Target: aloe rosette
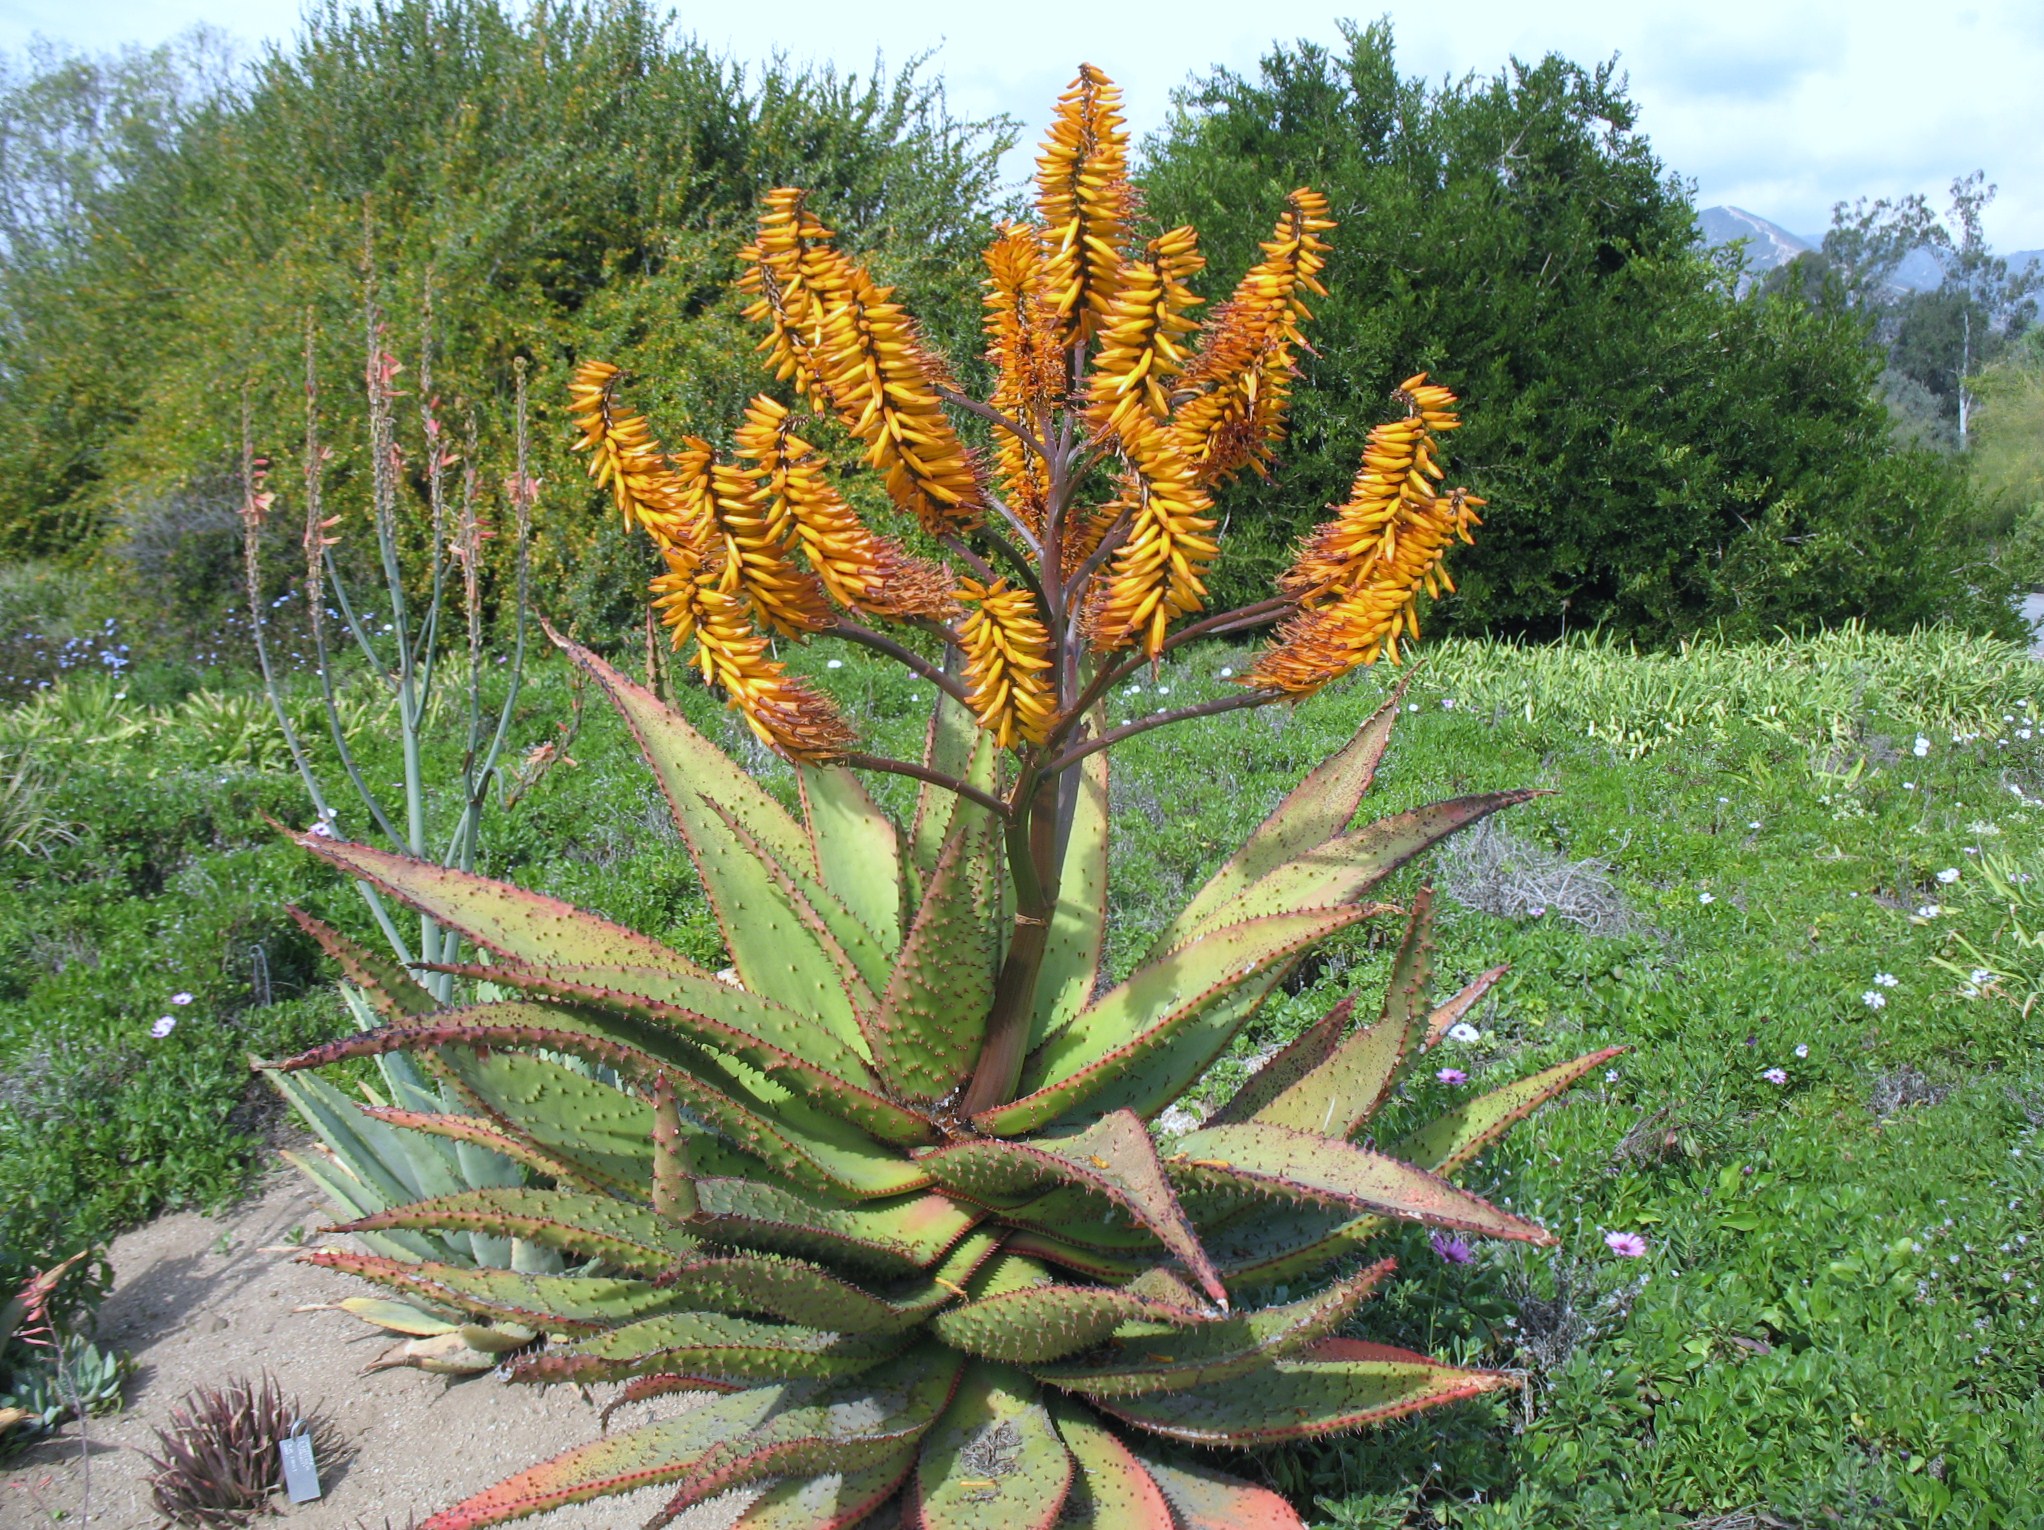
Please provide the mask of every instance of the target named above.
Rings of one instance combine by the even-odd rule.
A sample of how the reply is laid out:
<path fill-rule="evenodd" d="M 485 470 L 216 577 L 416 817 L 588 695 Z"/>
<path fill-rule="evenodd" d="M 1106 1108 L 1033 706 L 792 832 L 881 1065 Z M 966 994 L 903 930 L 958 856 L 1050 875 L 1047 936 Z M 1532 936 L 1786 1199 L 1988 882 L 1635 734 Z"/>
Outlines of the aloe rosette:
<path fill-rule="evenodd" d="M 1486 1392 L 1506 1379 L 1349 1336 L 1352 1317 L 1393 1272 L 1370 1246 L 1393 1220 L 1542 1245 L 1549 1234 L 1451 1182 L 1483 1145 L 1612 1055 L 1600 1050 L 1485 1095 L 1390 1143 L 1371 1134 L 1380 1106 L 1500 972 L 1433 1002 L 1430 889 L 1399 910 L 1373 900 L 1388 877 L 1448 835 L 1532 794 L 1480 793 L 1357 823 L 1399 710 L 1396 695 L 1281 803 L 1115 982 L 1106 974 L 1110 748 L 1131 735 L 1306 695 L 1417 638 L 1420 597 L 1450 589 L 1442 561 L 1481 501 L 1438 485 L 1457 400 L 1422 373 L 1393 392 L 1397 417 L 1371 430 L 1354 485 L 1263 602 L 1203 617 L 1220 488 L 1273 460 L 1331 224 L 1323 198 L 1294 191 L 1258 261 L 1203 326 L 1188 318 L 1202 261 L 1189 228 L 1136 241 L 1117 96 L 1089 66 L 1063 99 L 1039 164 L 1039 224 L 1006 226 L 986 255 L 990 398 L 961 395 L 909 319 L 791 188 L 770 193 L 742 278 L 770 365 L 796 402 L 755 398 L 727 454 L 695 436 L 669 454 L 619 401 L 617 368 L 584 363 L 571 402 L 593 472 L 664 557 L 653 603 L 705 678 L 796 771 L 792 812 L 660 700 L 575 643 L 554 639 L 622 712 L 665 793 L 721 930 L 732 971 L 711 972 L 653 939 L 524 888 L 316 833 L 303 848 L 432 921 L 488 960 L 432 968 L 473 1002 L 443 1002 L 411 971 L 312 924 L 381 1023 L 276 1066 L 293 1073 L 345 1058 L 407 1055 L 447 1109 L 378 1111 L 377 1123 L 511 1164 L 525 1178 L 376 1206 L 337 1229 L 376 1243 L 306 1253 L 455 1322 L 541 1337 L 506 1361 L 514 1381 L 623 1384 L 620 1402 L 691 1389 L 718 1394 L 666 1419 L 589 1442 L 431 1517 L 426 1530 L 468 1530 L 609 1493 L 664 1487 L 657 1523 L 741 1487 L 745 1530 L 828 1530 L 890 1510 L 919 1529 L 1297 1527 L 1281 1497 L 1213 1470 L 1173 1444 L 1244 1447 L 1341 1431 Z M 1388 992 L 1373 1013 L 1345 1001 L 1277 1054 L 1192 1132 L 1156 1128 L 1315 945 L 1385 915 L 1404 918 Z M 854 725 L 775 651 L 820 635 L 855 643 L 904 665 L 936 692 L 919 759 L 861 753 Z M 1188 641 L 1275 626 L 1233 694 L 1109 728 L 1104 698 Z M 855 443 L 911 535 L 878 532 L 833 485 L 824 451 L 796 431 Z M 914 814 L 896 824 L 859 782 L 868 769 L 916 779 Z M 561 1270 L 492 1266 L 480 1255 L 502 1247 L 554 1253 Z M 993 432 L 992 451 L 966 444 L 954 411 Z"/>

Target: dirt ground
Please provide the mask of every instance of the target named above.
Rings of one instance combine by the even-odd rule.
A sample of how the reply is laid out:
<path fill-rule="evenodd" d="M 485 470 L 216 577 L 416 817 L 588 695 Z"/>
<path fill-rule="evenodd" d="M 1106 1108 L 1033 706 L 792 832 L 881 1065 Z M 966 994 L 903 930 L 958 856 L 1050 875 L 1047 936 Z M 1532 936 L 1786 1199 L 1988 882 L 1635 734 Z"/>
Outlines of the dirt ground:
<path fill-rule="evenodd" d="M 598 1404 L 570 1388 L 513 1387 L 486 1376 L 454 1383 L 407 1368 L 360 1375 L 392 1338 L 343 1312 L 294 1310 L 370 1291 L 363 1282 L 294 1262 L 286 1238 L 327 1224 L 319 1196 L 283 1167 L 258 1196 L 220 1216 L 168 1215 L 118 1238 L 109 1250 L 116 1282 L 100 1313 L 98 1341 L 134 1356 L 122 1415 L 71 1424 L 0 1467 L 0 1527 L 87 1523 L 110 1530 L 135 1530 L 164 1523 L 151 1505 L 143 1450 L 155 1448 L 155 1428 L 192 1388 L 271 1370 L 287 1396 L 325 1408 L 356 1455 L 344 1466 L 321 1465 L 324 1499 L 295 1507 L 276 1497 L 285 1521 L 308 1530 L 394 1530 L 599 1433 Z M 640 1525 L 665 1498 L 656 1488 L 524 1520 L 539 1530 L 603 1530 Z M 677 1530 L 727 1530 L 751 1494 L 707 1503 L 676 1521 Z M 686 1397 L 639 1405 L 613 1415 L 612 1429 L 628 1428 L 691 1405 Z"/>

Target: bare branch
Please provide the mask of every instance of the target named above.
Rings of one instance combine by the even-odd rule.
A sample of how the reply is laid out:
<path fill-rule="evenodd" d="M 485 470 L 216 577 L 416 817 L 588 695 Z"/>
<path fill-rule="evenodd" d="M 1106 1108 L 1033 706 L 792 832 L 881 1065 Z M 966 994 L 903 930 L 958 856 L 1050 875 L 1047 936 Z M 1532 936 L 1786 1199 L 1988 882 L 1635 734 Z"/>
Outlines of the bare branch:
<path fill-rule="evenodd" d="M 1063 754 L 1042 769 L 1046 775 L 1059 773 L 1094 753 L 1137 735 L 1179 722 L 1264 705 L 1283 698 L 1284 693 L 1272 690 L 1246 690 L 1237 694 L 1143 719 L 1088 740 Z"/>
<path fill-rule="evenodd" d="M 866 648 L 890 658 L 927 680 L 962 704 L 969 704 L 966 688 L 958 678 L 948 674 L 937 664 L 883 634 L 859 624 L 841 620 L 828 630 L 829 634 Z"/>
<path fill-rule="evenodd" d="M 1011 811 L 1008 805 L 997 798 L 963 781 L 922 765 L 883 757 L 854 753 L 843 756 L 842 763 L 851 768 L 872 770 L 912 777 L 950 791 L 983 807 L 1004 820 L 1010 817 Z"/>

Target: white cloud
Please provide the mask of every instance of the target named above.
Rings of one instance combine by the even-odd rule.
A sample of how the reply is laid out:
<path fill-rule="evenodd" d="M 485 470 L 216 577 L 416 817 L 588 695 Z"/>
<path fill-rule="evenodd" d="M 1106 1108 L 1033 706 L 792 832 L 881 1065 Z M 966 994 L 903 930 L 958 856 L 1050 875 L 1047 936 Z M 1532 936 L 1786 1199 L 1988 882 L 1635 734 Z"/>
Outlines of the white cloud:
<path fill-rule="evenodd" d="M 1698 182 L 1699 201 L 1738 204 L 1808 236 L 1822 233 L 1834 201 L 1924 192 L 1940 205 L 1950 180 L 1981 167 L 2001 191 L 1986 220 L 1989 237 L 2000 250 L 2044 247 L 2044 25 L 2038 0 L 1989 0 L 1946 14 L 1888 0 L 1681 0 L 1669 6 L 1622 9 L 1586 0 L 1467 0 L 1451 8 L 1417 0 L 1383 0 L 1398 37 L 1400 72 L 1428 77 L 1495 72 L 1510 55 L 1531 59 L 1553 50 L 1587 66 L 1617 56 L 1656 151 L 1671 169 Z M 799 60 L 827 58 L 863 71 L 881 51 L 891 66 L 932 48 L 960 115 L 1015 114 L 1032 144 L 1054 98 L 1083 56 L 1126 87 L 1132 129 L 1148 132 L 1165 120 L 1170 89 L 1217 63 L 1250 74 L 1273 34 L 1290 38 L 1301 29 L 1269 12 L 1199 0 L 1170 11 L 1093 3 L 875 10 L 816 0 L 782 0 L 778 5 L 691 8 L 683 16 L 711 45 L 754 60 L 780 48 Z M 294 31 L 294 13 L 264 0 L 104 0 L 73 6 L 54 0 L 16 0 L 0 24 L 0 48 L 18 52 L 34 31 L 85 48 L 158 41 L 202 19 L 250 41 Z M 1315 42 L 1339 45 L 1331 22 L 1306 29 Z M 1026 173 L 1027 151 L 1010 157 L 1011 174 Z"/>

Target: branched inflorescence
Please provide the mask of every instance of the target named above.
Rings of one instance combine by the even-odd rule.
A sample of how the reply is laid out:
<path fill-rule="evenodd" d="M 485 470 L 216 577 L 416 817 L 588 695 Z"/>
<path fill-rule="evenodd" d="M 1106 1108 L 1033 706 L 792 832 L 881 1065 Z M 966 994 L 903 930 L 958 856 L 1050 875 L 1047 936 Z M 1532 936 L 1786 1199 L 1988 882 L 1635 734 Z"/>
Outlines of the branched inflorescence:
<path fill-rule="evenodd" d="M 1442 485 L 1439 438 L 1457 425 L 1454 395 L 1421 374 L 1395 393 L 1402 416 L 1373 430 L 1353 487 L 1264 601 L 1208 615 L 1222 486 L 1273 461 L 1332 224 L 1317 193 L 1294 191 L 1263 256 L 1202 328 L 1190 320 L 1201 259 L 1189 228 L 1138 237 L 1116 90 L 1089 65 L 1063 98 L 1038 167 L 1040 225 L 1003 227 L 986 257 L 984 331 L 995 384 L 985 401 L 963 396 L 899 306 L 791 188 L 770 193 L 740 281 L 784 397 L 756 396 L 728 442 L 688 437 L 670 454 L 618 399 L 614 367 L 585 363 L 570 398 L 592 474 L 665 563 L 652 588 L 660 618 L 760 739 L 794 760 L 799 817 L 656 697 L 566 638 L 555 639 L 621 710 L 660 779 L 731 964 L 719 974 L 649 937 L 522 888 L 312 833 L 303 847 L 490 953 L 488 964 L 434 963 L 435 976 L 477 985 L 465 1004 L 301 917 L 390 1023 L 289 1059 L 283 1070 L 402 1051 L 465 1111 L 373 1110 L 375 1120 L 503 1158 L 488 1186 L 402 1205 L 375 1195 L 339 1231 L 380 1242 L 305 1256 L 423 1303 L 465 1347 L 516 1338 L 512 1380 L 623 1385 L 611 1407 L 696 1388 L 715 1399 L 572 1449 L 431 1517 L 422 1530 L 471 1530 L 656 1484 L 670 1495 L 648 1529 L 741 1488 L 740 1530 L 1232 1527 L 1304 1530 L 1283 1498 L 1146 1442 L 1255 1447 L 1353 1429 L 1505 1387 L 1511 1378 L 1343 1335 L 1394 1264 L 1364 1253 L 1392 1221 L 1540 1245 L 1552 1235 L 1451 1180 L 1505 1130 L 1616 1054 L 1602 1048 L 1387 1131 L 1373 1117 L 1391 1099 L 1405 1118 L 1459 1072 L 1422 1061 L 1505 971 L 1496 967 L 1434 1004 L 1431 889 L 1413 894 L 1381 1007 L 1337 1003 L 1189 1133 L 1169 1113 L 1320 943 L 1396 909 L 1372 900 L 1416 854 L 1533 793 L 1483 792 L 1352 828 L 1402 707 L 1397 693 L 1273 812 L 1140 953 L 1108 970 L 1110 747 L 1138 732 L 1305 695 L 1417 635 L 1419 599 L 1451 590 L 1441 561 L 1481 502 Z M 919 761 L 864 754 L 844 716 L 775 652 L 829 635 L 899 662 L 936 696 Z M 1278 625 L 1241 689 L 1108 728 L 1105 700 L 1118 681 L 1193 639 Z M 885 492 L 841 493 L 823 446 L 850 440 Z M 854 771 L 914 777 L 915 812 L 891 817 Z M 565 1274 L 482 1266 L 484 1244 L 543 1250 Z M 419 1258 L 425 1236 L 469 1239 L 476 1265 Z M 960 426 L 992 432 L 984 466 Z"/>

